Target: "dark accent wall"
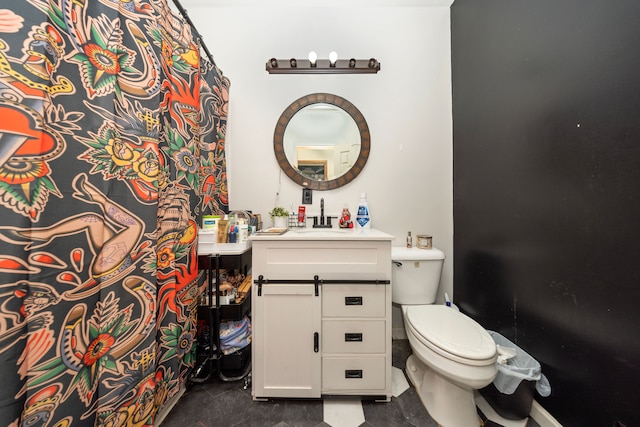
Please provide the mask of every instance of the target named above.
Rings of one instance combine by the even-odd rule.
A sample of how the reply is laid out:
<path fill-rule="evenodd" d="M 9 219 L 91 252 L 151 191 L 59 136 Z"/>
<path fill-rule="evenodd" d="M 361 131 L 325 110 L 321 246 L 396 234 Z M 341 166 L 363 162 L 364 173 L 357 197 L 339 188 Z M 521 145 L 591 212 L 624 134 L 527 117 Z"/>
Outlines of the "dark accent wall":
<path fill-rule="evenodd" d="M 536 400 L 565 426 L 613 426 L 616 420 L 628 426 L 640 426 L 640 183 L 640 3 L 636 0 L 456 0 L 452 7 L 452 57 L 454 156 L 454 289 L 457 305 L 488 329 L 498 331 L 537 358 L 551 383 L 552 396 Z"/>

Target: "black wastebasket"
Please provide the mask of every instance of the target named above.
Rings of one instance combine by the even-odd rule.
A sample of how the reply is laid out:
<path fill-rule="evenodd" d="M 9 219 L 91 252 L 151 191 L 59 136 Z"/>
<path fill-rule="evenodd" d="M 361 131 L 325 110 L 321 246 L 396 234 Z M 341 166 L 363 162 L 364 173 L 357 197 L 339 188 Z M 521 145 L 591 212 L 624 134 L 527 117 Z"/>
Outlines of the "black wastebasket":
<path fill-rule="evenodd" d="M 480 393 L 494 410 L 502 417 L 508 419 L 521 419 L 529 417 L 536 389 L 541 396 L 548 396 L 551 390 L 548 380 L 541 372 L 541 366 L 534 358 L 503 336 L 493 331 L 488 331 L 498 346 L 499 350 L 515 350 L 515 356 L 505 359 L 501 357 L 496 362 L 498 373 L 492 384 L 480 389 Z M 499 351 L 500 354 L 508 351 Z"/>

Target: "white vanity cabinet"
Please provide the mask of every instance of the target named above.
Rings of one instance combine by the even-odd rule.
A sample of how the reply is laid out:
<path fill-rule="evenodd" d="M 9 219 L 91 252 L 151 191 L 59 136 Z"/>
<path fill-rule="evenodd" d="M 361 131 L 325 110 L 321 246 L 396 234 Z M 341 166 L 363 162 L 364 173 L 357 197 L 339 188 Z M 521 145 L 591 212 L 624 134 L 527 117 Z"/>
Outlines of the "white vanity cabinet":
<path fill-rule="evenodd" d="M 280 236 L 258 235 L 252 237 L 253 252 L 252 321 L 252 393 L 255 400 L 280 397 L 303 398 L 318 398 L 331 395 L 353 395 L 388 401 L 391 397 L 391 236 L 376 230 L 350 230 L 343 232 L 336 231 L 312 232 L 290 231 Z"/>

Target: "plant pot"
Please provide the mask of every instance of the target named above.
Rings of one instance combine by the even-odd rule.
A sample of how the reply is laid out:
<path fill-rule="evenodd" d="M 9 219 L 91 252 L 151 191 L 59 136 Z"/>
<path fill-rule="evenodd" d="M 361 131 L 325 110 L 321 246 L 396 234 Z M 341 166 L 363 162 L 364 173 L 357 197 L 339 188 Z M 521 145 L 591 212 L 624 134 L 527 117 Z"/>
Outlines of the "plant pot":
<path fill-rule="evenodd" d="M 274 216 L 273 219 L 273 224 L 274 228 L 287 228 L 287 223 L 288 217 L 282 216 Z"/>

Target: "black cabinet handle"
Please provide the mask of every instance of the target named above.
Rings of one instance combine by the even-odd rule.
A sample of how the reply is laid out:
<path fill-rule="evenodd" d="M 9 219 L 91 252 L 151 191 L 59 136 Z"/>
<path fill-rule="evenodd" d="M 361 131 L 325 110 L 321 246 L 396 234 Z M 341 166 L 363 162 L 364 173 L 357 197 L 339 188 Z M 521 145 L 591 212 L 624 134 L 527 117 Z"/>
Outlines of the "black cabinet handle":
<path fill-rule="evenodd" d="M 316 332 L 314 334 L 314 352 L 318 353 L 319 351 L 319 334 L 320 333 Z"/>
<path fill-rule="evenodd" d="M 363 377 L 363 371 L 361 370 L 345 370 L 345 378 L 348 379 L 362 379 Z"/>
<path fill-rule="evenodd" d="M 345 297 L 345 305 L 349 306 L 358 305 L 363 305 L 363 300 L 362 296 L 349 296 Z"/>
<path fill-rule="evenodd" d="M 345 342 L 362 342 L 363 340 L 363 334 L 361 333 L 345 333 Z"/>

